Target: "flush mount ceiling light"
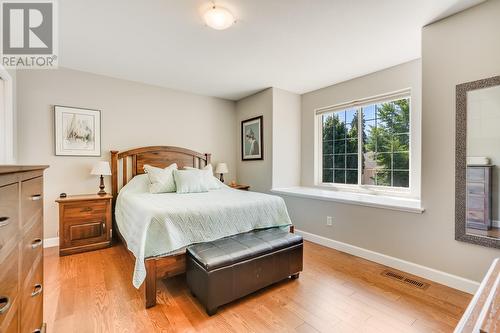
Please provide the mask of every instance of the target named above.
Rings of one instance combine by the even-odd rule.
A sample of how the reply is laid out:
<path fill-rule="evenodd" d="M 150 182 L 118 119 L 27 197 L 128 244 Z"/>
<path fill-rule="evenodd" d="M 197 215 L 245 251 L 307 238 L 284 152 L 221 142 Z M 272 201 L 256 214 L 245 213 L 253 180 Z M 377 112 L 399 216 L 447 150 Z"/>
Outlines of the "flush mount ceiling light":
<path fill-rule="evenodd" d="M 204 19 L 207 25 L 212 28 L 218 30 L 223 30 L 228 28 L 233 25 L 235 21 L 234 17 L 230 11 L 224 8 L 213 5 L 204 15 Z"/>

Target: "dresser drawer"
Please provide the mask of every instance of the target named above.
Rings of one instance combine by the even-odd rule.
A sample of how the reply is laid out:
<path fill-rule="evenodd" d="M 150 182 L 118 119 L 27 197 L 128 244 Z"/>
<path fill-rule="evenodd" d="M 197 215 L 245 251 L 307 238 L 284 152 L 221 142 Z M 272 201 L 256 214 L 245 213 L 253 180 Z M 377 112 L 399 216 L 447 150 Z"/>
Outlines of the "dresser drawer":
<path fill-rule="evenodd" d="M 472 183 L 467 183 L 467 192 L 468 194 L 479 195 L 484 195 L 485 193 L 485 183 L 474 183 L 470 182 Z"/>
<path fill-rule="evenodd" d="M 10 317 L 9 311 L 13 311 L 12 305 L 16 299 L 18 295 L 19 283 L 18 270 L 19 256 L 19 252 L 15 248 L 5 259 L 0 265 L 1 268 L 0 273 L 0 326 L 2 326 L 4 320 L 8 317 Z"/>
<path fill-rule="evenodd" d="M 20 318 L 19 300 L 16 300 L 12 306 L 6 319 L 0 327 L 0 332 L 3 333 L 16 333 L 20 332 L 19 330 L 20 322 Z"/>
<path fill-rule="evenodd" d="M 9 242 L 13 246 L 18 240 L 19 226 L 18 218 L 19 200 L 19 185 L 17 183 L 1 187 L 0 188 L 0 255 L 4 251 L 9 250 L 12 246 L 9 246 Z"/>
<path fill-rule="evenodd" d="M 21 198 L 22 220 L 22 227 L 26 226 L 36 218 L 42 217 L 43 213 L 43 178 L 41 177 L 36 178 L 24 181 L 21 184 Z"/>
<path fill-rule="evenodd" d="M 485 210 L 485 197 L 480 195 L 479 196 L 473 195 L 468 195 L 467 198 L 467 209 L 470 210 Z"/>
<path fill-rule="evenodd" d="M 91 201 L 80 203 L 72 203 L 64 204 L 63 215 L 62 217 L 65 223 L 78 223 L 81 221 L 86 221 L 94 219 L 104 219 L 106 215 L 107 208 L 108 202 L 101 200 L 99 201 Z"/>
<path fill-rule="evenodd" d="M 467 181 L 470 182 L 484 182 L 486 178 L 485 171 L 485 169 L 483 168 L 468 167 L 467 170 Z"/>
<path fill-rule="evenodd" d="M 23 287 L 21 296 L 22 300 L 21 325 L 21 332 L 26 332 L 30 333 L 42 327 L 43 319 L 43 262 L 41 257 L 37 264 L 36 269 L 35 269 L 30 277 L 31 277 Z"/>
<path fill-rule="evenodd" d="M 485 218 L 485 214 L 484 210 L 468 210 L 467 213 L 467 221 L 470 222 L 480 223 L 484 223 Z"/>
<path fill-rule="evenodd" d="M 42 242 L 43 232 L 43 225 L 41 217 L 36 223 L 34 223 L 27 233 L 24 236 L 22 242 L 22 267 L 21 272 L 22 276 L 26 277 L 30 270 L 33 266 L 33 264 L 37 257 L 42 255 L 43 241 Z"/>

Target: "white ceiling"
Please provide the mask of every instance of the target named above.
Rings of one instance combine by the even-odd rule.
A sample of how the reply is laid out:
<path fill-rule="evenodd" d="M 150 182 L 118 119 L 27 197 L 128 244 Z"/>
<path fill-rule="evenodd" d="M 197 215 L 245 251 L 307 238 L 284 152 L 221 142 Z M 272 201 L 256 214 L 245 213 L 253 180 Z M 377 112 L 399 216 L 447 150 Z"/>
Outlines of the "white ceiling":
<path fill-rule="evenodd" d="M 236 15 L 237 23 L 227 30 L 217 31 L 205 26 L 201 19 L 204 8 L 210 5 L 210 0 L 64 0 L 59 2 L 60 66 L 206 95 L 236 100 L 268 87 L 272 86 L 298 93 L 303 93 L 398 64 L 420 57 L 421 27 L 440 18 L 447 16 L 481 2 L 481 0 L 216 0 L 217 4 L 229 9 Z"/>

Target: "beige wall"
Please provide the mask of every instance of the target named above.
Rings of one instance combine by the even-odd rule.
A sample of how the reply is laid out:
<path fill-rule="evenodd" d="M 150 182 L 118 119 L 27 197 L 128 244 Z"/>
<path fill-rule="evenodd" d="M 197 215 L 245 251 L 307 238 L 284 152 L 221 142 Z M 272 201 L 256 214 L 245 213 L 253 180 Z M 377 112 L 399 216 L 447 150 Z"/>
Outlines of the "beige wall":
<path fill-rule="evenodd" d="M 481 5 L 431 25 L 423 29 L 422 62 L 422 203 L 426 211 L 422 214 L 408 213 L 314 200 L 285 197 L 293 221 L 300 229 L 330 238 L 460 276 L 478 281 L 482 278 L 492 260 L 500 254 L 499 250 L 454 241 L 454 209 L 455 117 L 455 86 L 460 83 L 500 74 L 500 44 L 498 40 L 500 28 L 500 1 L 489 1 Z M 325 106 L 356 97 L 370 96 L 376 93 L 391 90 L 390 80 L 396 80 L 401 85 L 404 77 L 411 82 L 416 70 L 407 68 L 406 75 L 399 66 L 381 72 L 304 95 L 302 103 L 302 183 L 308 185 L 313 183 L 313 124 L 312 109 L 316 106 Z M 325 227 L 326 215 L 334 216 L 334 227 Z M 414 67 L 411 63 L 402 66 Z"/>
<path fill-rule="evenodd" d="M 300 185 L 301 149 L 301 96 L 281 89 L 273 88 L 273 116 L 272 141 L 273 148 L 272 185 L 273 188 L 296 186 Z"/>
<path fill-rule="evenodd" d="M 266 192 L 270 190 L 272 185 L 272 159 L 273 153 L 272 149 L 273 103 L 273 87 L 267 89 L 238 101 L 236 104 L 236 116 L 235 125 L 238 134 L 237 163 L 237 173 L 238 177 L 237 182 L 241 184 L 247 184 L 251 186 L 251 190 L 262 192 Z M 264 160 L 241 161 L 241 121 L 255 117 L 263 115 L 264 137 L 263 135 L 264 145 Z M 233 178 L 226 178 L 230 181 Z"/>
<path fill-rule="evenodd" d="M 58 215 L 54 201 L 61 192 L 72 194 L 98 192 L 98 178 L 89 174 L 92 164 L 100 160 L 108 160 L 110 149 L 122 150 L 149 145 L 171 145 L 189 148 L 201 152 L 209 152 L 213 154 L 213 164 L 223 161 L 228 163 L 229 171 L 228 179 L 234 178 L 236 168 L 237 132 L 234 102 L 180 92 L 158 87 L 66 69 L 40 70 L 18 71 L 17 77 L 19 132 L 19 164 L 49 164 L 50 168 L 46 171 L 45 186 L 45 238 L 56 237 L 58 229 Z M 54 155 L 53 104 L 101 109 L 102 126 L 102 157 L 63 157 Z M 107 178 L 107 191 L 111 190 Z"/>

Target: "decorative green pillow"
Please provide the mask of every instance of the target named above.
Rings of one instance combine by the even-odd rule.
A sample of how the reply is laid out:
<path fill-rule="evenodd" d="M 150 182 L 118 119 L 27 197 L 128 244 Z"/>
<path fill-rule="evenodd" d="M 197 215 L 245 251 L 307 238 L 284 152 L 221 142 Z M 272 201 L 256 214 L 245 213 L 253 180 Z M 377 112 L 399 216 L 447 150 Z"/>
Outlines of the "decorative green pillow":
<path fill-rule="evenodd" d="M 213 175 L 213 168 L 211 164 L 207 165 L 201 169 L 190 167 L 185 167 L 186 170 L 195 170 L 201 173 L 202 173 L 205 183 L 209 190 L 213 190 L 222 188 L 223 186 L 221 182 Z"/>
<path fill-rule="evenodd" d="M 144 170 L 148 176 L 149 180 L 149 189 L 150 193 L 168 193 L 176 191 L 176 185 L 174 180 L 173 171 L 177 169 L 177 165 L 178 164 L 174 163 L 164 169 L 155 167 L 148 165 L 144 165 Z"/>
<path fill-rule="evenodd" d="M 208 192 L 209 189 L 204 178 L 204 174 L 196 170 L 174 170 L 173 173 L 176 186 L 176 191 L 178 194 L 185 193 L 193 193 Z"/>

